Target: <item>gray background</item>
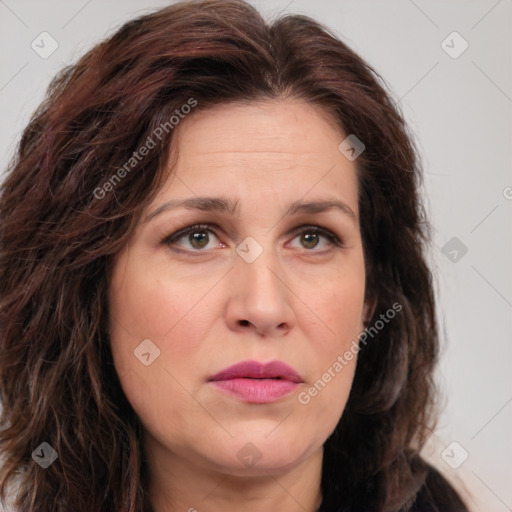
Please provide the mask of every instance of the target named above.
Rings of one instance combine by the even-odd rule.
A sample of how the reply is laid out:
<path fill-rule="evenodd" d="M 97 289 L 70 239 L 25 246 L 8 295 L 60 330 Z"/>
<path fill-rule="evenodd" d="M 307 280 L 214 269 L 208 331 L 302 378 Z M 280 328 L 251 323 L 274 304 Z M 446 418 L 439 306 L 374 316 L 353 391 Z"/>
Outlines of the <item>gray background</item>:
<path fill-rule="evenodd" d="M 510 436 L 512 421 L 512 380 L 510 370 L 512 358 L 512 239 L 511 235 L 512 193 L 511 153 L 512 59 L 511 43 L 512 1 L 338 0 L 251 0 L 267 17 L 286 12 L 307 14 L 329 26 L 384 77 L 418 139 L 424 162 L 427 205 L 437 233 L 431 259 L 437 283 L 444 352 L 437 376 L 446 408 L 424 454 L 459 487 L 473 509 L 488 512 L 512 511 L 512 444 Z M 0 95 L 2 172 L 29 117 L 41 100 L 52 75 L 130 18 L 170 3 L 161 1 L 79 0 L 57 1 L 0 0 Z M 45 30 L 59 43 L 56 51 L 44 60 L 30 46 Z M 459 53 L 464 44 L 455 31 L 468 43 L 468 49 L 455 59 L 446 52 Z M 469 458 L 460 464 L 467 452 Z"/>

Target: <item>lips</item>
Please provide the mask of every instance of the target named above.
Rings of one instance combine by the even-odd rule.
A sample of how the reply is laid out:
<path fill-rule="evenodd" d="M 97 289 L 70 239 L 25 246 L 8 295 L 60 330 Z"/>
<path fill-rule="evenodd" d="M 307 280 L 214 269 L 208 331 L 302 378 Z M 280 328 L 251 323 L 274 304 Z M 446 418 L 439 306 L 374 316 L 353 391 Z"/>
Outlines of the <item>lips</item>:
<path fill-rule="evenodd" d="M 264 364 L 254 361 L 249 360 L 231 366 L 212 376 L 209 380 L 213 381 L 228 380 L 240 378 L 257 379 L 281 379 L 296 383 L 300 383 L 304 381 L 299 374 L 291 367 L 283 362 L 279 361 L 272 361 Z"/>
<path fill-rule="evenodd" d="M 209 383 L 215 388 L 238 399 L 249 403 L 262 404 L 276 401 L 294 392 L 303 381 L 300 375 L 291 367 L 280 361 L 274 361 L 264 364 L 254 361 L 245 361 L 229 367 L 216 374 L 209 379 Z"/>

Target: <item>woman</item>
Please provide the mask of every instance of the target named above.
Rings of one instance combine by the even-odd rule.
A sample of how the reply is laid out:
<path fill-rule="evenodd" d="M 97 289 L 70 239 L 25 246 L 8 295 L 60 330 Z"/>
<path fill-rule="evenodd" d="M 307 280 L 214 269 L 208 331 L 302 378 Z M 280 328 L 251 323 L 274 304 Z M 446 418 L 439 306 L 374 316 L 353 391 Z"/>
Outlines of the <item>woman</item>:
<path fill-rule="evenodd" d="M 15 486 L 15 511 L 227 511 L 243 509 L 249 511 L 466 511 L 456 491 L 418 455 L 435 421 L 433 371 L 439 349 L 431 277 L 423 256 L 430 235 L 419 197 L 420 165 L 408 130 L 376 73 L 341 41 L 306 16 L 286 16 L 268 25 L 252 7 L 242 1 L 210 0 L 180 3 L 130 22 L 54 79 L 47 98 L 26 128 L 2 188 L 0 208 L 0 384 L 2 404 L 0 496 Z"/>

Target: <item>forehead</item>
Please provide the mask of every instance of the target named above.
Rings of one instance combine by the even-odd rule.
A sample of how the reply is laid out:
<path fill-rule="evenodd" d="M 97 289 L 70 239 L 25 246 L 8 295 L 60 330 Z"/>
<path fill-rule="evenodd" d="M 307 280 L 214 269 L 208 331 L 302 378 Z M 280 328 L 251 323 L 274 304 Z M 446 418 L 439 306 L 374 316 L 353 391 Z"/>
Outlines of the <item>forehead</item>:
<path fill-rule="evenodd" d="M 314 155 L 327 150 L 333 144 L 336 149 L 342 134 L 329 115 L 321 108 L 300 100 L 276 100 L 256 101 L 248 104 L 232 103 L 221 105 L 198 112 L 188 118 L 178 128 L 179 137 L 188 143 L 180 149 L 190 151 L 186 154 L 207 152 L 211 154 L 236 152 L 247 153 L 255 152 L 272 153 L 285 153 L 289 151 L 292 155 L 297 153 Z"/>
<path fill-rule="evenodd" d="M 320 108 L 299 100 L 268 100 L 246 104 L 232 103 L 198 111 L 186 118 L 177 126 L 171 145 L 171 155 L 178 155 L 172 166 L 172 172 L 156 200 L 169 196 L 200 195 L 207 193 L 274 199 L 285 196 L 295 199 L 306 195 L 313 196 L 327 192 L 331 195 L 338 193 L 357 211 L 357 178 L 354 163 L 343 156 L 338 147 L 344 136 L 329 115 Z"/>

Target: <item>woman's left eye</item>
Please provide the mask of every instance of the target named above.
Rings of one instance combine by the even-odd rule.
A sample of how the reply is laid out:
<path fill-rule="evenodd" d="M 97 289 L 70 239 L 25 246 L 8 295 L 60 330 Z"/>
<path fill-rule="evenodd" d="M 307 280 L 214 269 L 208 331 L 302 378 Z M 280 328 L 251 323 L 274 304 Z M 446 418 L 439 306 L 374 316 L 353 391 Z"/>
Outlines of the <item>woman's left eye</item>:
<path fill-rule="evenodd" d="M 168 246 L 174 247 L 178 251 L 199 252 L 214 248 L 216 246 L 225 246 L 225 244 L 221 243 L 209 225 L 194 225 L 180 230 L 164 239 L 162 243 Z M 318 226 L 302 226 L 293 231 L 295 235 L 291 241 L 299 240 L 302 249 L 309 251 L 314 252 L 334 246 L 342 247 L 342 241 L 332 232 Z M 212 247 L 208 247 L 212 239 L 217 240 L 217 244 Z"/>
<path fill-rule="evenodd" d="M 342 247 L 342 241 L 332 232 L 318 226 L 304 226 L 295 231 L 298 235 L 293 238 L 293 240 L 299 239 L 299 242 L 303 248 L 310 250 L 314 249 L 318 251 L 322 249 L 327 249 L 332 246 Z"/>

